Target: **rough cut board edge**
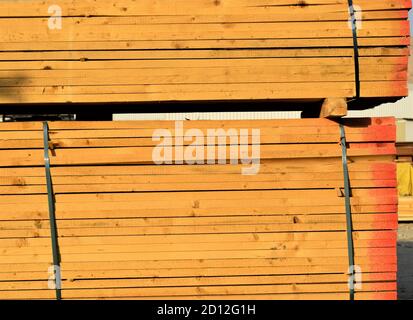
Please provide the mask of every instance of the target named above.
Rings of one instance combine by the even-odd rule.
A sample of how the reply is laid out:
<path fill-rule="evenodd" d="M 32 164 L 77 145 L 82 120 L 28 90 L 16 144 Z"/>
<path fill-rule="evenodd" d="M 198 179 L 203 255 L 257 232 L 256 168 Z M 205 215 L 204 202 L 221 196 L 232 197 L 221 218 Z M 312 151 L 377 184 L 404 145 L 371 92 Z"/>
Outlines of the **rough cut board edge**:
<path fill-rule="evenodd" d="M 409 196 L 405 196 L 407 197 L 399 197 L 399 202 L 398 207 L 399 209 L 398 214 L 399 222 L 413 222 L 413 197 Z"/>

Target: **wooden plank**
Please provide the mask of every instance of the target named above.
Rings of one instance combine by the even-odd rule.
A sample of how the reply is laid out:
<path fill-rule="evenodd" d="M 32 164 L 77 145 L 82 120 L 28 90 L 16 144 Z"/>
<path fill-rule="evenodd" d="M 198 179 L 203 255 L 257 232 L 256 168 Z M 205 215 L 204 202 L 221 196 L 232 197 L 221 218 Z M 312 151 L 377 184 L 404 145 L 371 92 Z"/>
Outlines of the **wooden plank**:
<path fill-rule="evenodd" d="M 210 296 L 219 295 L 249 294 L 254 293 L 258 294 L 281 293 L 308 293 L 324 291 L 329 292 L 348 292 L 348 283 L 342 284 L 315 285 L 311 284 L 292 285 L 264 286 L 242 286 L 228 287 L 222 286 L 212 287 L 180 287 L 178 293 L 177 288 L 147 288 L 138 290 L 134 289 L 107 289 L 85 290 L 64 290 L 62 293 L 64 298 L 91 297 L 95 298 L 100 297 L 125 297 L 129 296 L 138 297 L 150 296 L 154 297 L 164 295 L 176 296 L 195 295 L 201 294 Z M 375 291 L 392 291 L 396 290 L 396 282 L 390 282 L 388 283 L 366 283 L 363 287 L 362 292 Z"/>
<path fill-rule="evenodd" d="M 142 279 L 129 279 L 117 280 L 105 279 L 83 280 L 75 280 L 63 281 L 62 286 L 63 290 L 82 289 L 122 288 L 137 288 L 160 287 L 175 287 L 198 286 L 222 286 L 220 285 L 232 286 L 247 285 L 253 283 L 259 285 L 288 284 L 292 282 L 296 283 L 297 285 L 315 283 L 323 284 L 328 283 L 348 283 L 348 275 L 344 274 L 332 275 L 327 274 L 325 275 L 305 275 L 283 276 L 254 276 L 230 277 L 174 278 Z M 14 290 L 19 290 L 48 289 L 48 285 L 47 281 L 37 281 L 11 282 L 0 282 L 0 292 L 4 293 L 5 291 Z M 364 282 L 396 281 L 396 273 L 370 273 L 364 275 Z"/>
<path fill-rule="evenodd" d="M 124 148 L 111 148 L 111 154 L 104 149 L 98 148 L 89 148 L 87 154 L 82 150 L 74 149 L 58 149 L 53 152 L 50 152 L 51 164 L 56 165 L 115 164 L 131 164 L 146 163 L 153 164 L 153 148 L 141 147 L 128 147 Z M 292 158 L 337 157 L 341 156 L 341 149 L 339 145 L 320 144 L 316 151 L 311 144 L 301 144 L 299 145 L 260 145 L 260 152 L 261 159 L 288 159 Z M 44 164 L 43 151 L 38 149 L 29 149 L 25 150 L 15 150 L 11 155 L 9 151 L 0 150 L 0 166 L 40 166 Z M 366 156 L 371 154 L 384 155 L 390 155 L 395 154 L 395 146 L 391 143 L 366 143 L 362 145 L 349 143 L 348 154 L 350 157 L 357 156 Z M 214 152 L 207 154 L 205 148 L 202 155 L 195 159 L 202 162 L 213 161 L 217 162 L 217 159 L 229 159 L 230 151 L 230 147 L 225 147 L 225 158 L 218 155 L 218 148 L 215 148 Z M 174 155 L 172 152 L 172 162 L 185 162 L 184 155 Z"/>
<path fill-rule="evenodd" d="M 133 60 L 130 63 L 139 67 L 149 66 L 161 66 L 170 65 L 172 60 L 179 65 L 185 60 L 190 65 L 196 63 L 203 65 L 215 63 L 219 65 L 227 63 L 236 64 L 238 60 L 254 58 L 259 64 L 262 58 L 269 62 L 277 60 L 268 60 L 276 58 L 288 61 L 288 57 L 298 62 L 309 64 L 316 59 L 317 64 L 331 64 L 331 58 L 352 60 L 354 51 L 350 48 L 338 48 L 333 51 L 325 48 L 283 49 L 270 49 L 262 48 L 258 50 L 251 49 L 215 50 L 208 49 L 180 50 L 140 50 L 131 48 L 134 42 L 129 42 L 129 51 L 111 49 L 110 45 L 125 49 L 128 48 L 124 42 L 105 43 L 106 52 L 90 51 L 99 48 L 99 43 L 93 42 L 87 42 L 88 47 L 80 51 L 76 49 L 77 43 L 71 43 L 73 51 L 68 51 L 61 47 L 57 47 L 58 43 L 49 43 L 49 48 L 59 51 L 41 52 L 36 51 L 30 52 L 18 52 L 17 43 L 7 43 L 8 48 L 2 48 L 3 52 L 0 52 L 0 61 L 7 64 L 15 60 L 14 66 L 24 60 L 26 68 L 30 69 L 30 61 L 45 61 L 46 65 L 53 69 L 54 63 L 64 60 L 60 65 L 71 66 L 77 60 L 82 66 L 93 65 L 97 63 L 118 64 L 125 60 Z M 371 48 L 360 48 L 360 63 L 367 64 L 373 58 L 377 63 L 392 64 L 404 64 L 409 53 L 408 48 L 375 47 Z M 42 42 L 31 43 L 35 50 Z M 223 59 L 235 59 L 237 61 L 227 62 Z M 390 57 L 394 63 L 387 62 Z M 123 66 L 128 65 L 128 62 L 124 62 Z M 16 50 L 10 53 L 11 48 Z"/>
<path fill-rule="evenodd" d="M 202 11 L 209 10 L 216 13 L 217 10 L 230 10 L 231 13 L 235 8 L 243 9 L 246 7 L 258 7 L 272 4 L 277 11 L 292 12 L 288 6 L 294 5 L 296 2 L 292 0 L 281 1 L 274 6 L 273 1 L 256 1 L 250 2 L 238 0 L 227 1 L 218 5 L 211 1 L 203 1 L 199 3 L 189 3 L 182 0 L 176 0 L 172 3 L 162 5 L 157 3 L 145 2 L 132 6 L 127 10 L 122 9 L 131 4 L 130 0 L 126 0 L 114 2 L 110 2 L 105 5 L 96 5 L 94 1 L 72 1 L 66 0 L 61 3 L 66 13 L 65 17 L 73 15 L 80 16 L 101 15 L 145 15 L 163 10 L 176 14 L 181 11 L 182 13 L 187 14 L 189 9 Z M 2 2 L 1 7 L 2 16 L 15 16 L 18 10 L 18 16 L 44 16 L 47 11 L 48 5 L 39 1 L 33 2 L 37 5 L 31 6 L 22 6 L 21 3 L 8 0 Z M 306 8 L 298 7 L 292 9 L 298 12 L 314 11 L 316 7 L 316 13 L 323 10 L 328 12 L 334 9 L 347 12 L 347 4 L 344 0 L 334 1 L 320 0 L 316 1 L 308 0 Z M 380 1 L 373 3 L 366 0 L 358 0 L 358 4 L 367 10 L 409 9 L 411 4 L 409 0 L 402 0 Z M 319 8 L 315 5 L 322 3 L 324 8 Z"/>
<path fill-rule="evenodd" d="M 227 275 L 238 276 L 245 276 L 253 274 L 258 275 L 274 275 L 315 274 L 325 274 L 332 273 L 339 274 L 346 271 L 346 264 L 331 266 L 297 266 L 292 269 L 291 267 L 278 267 L 274 266 L 270 267 L 213 268 L 181 269 L 176 269 L 172 268 L 143 270 L 130 269 L 108 270 L 82 270 L 74 271 L 62 270 L 62 277 L 68 281 L 86 279 L 102 279 L 125 278 L 150 278 L 163 276 L 164 277 L 185 277 L 189 276 L 206 277 L 211 277 Z M 19 272 L 0 272 L 0 279 L 10 281 L 34 280 L 45 279 L 45 271 L 37 271 L 27 272 L 21 271 Z M 388 273 L 397 271 L 397 264 L 390 264 L 378 265 L 378 266 L 363 264 L 362 269 L 365 273 L 380 272 L 384 272 Z"/>

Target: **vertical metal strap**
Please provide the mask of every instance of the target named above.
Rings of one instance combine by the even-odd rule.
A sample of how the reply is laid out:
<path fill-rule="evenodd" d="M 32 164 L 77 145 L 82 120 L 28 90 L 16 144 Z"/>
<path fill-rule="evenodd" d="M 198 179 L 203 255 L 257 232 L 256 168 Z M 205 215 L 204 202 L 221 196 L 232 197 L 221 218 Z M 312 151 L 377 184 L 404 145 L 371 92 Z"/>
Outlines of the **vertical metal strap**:
<path fill-rule="evenodd" d="M 52 249 L 55 281 L 56 299 L 61 300 L 61 285 L 60 262 L 60 257 L 58 243 L 58 237 L 56 221 L 55 214 L 55 202 L 52 181 L 50 169 L 49 146 L 49 136 L 48 123 L 43 121 L 44 152 L 45 170 L 47 187 L 48 197 L 49 217 Z"/>
<path fill-rule="evenodd" d="M 351 22 L 352 31 L 353 39 L 354 59 L 355 75 L 355 81 L 356 91 L 355 98 L 360 98 L 360 75 L 359 54 L 358 42 L 357 27 L 357 23 L 354 6 L 353 1 L 354 0 L 348 0 L 348 4 Z"/>
<path fill-rule="evenodd" d="M 347 156 L 347 145 L 344 125 L 340 124 L 340 139 L 342 151 L 342 160 L 344 179 L 345 199 L 346 221 L 347 239 L 349 266 L 349 272 L 350 280 L 349 284 L 350 288 L 350 300 L 354 300 L 355 291 L 354 289 L 355 285 L 354 281 L 355 277 L 354 253 L 353 234 L 352 214 L 351 209 L 351 203 L 350 199 L 351 195 L 350 181 L 349 174 Z"/>

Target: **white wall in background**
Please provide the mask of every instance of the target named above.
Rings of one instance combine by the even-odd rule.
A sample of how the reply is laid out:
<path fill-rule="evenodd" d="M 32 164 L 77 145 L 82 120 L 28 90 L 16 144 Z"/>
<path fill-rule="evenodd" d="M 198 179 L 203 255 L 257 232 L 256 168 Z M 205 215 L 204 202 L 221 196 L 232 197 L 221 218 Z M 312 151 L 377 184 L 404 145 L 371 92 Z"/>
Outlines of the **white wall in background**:
<path fill-rule="evenodd" d="M 210 112 L 212 113 L 204 112 L 196 112 L 194 113 L 160 113 L 138 114 L 115 114 L 112 120 L 236 120 L 251 119 L 255 120 L 262 119 L 283 119 L 300 118 L 300 112 Z"/>
<path fill-rule="evenodd" d="M 138 114 L 114 114 L 114 120 L 186 120 L 232 120 L 255 119 L 285 119 L 300 118 L 300 112 L 213 112 L 209 113 L 205 112 L 197 112 L 193 113 L 160 113 Z M 395 103 L 384 104 L 375 108 L 361 111 L 349 111 L 349 117 L 374 117 L 393 116 L 397 118 L 409 118 L 413 119 L 413 85 L 410 91 L 410 96 L 400 100 Z"/>

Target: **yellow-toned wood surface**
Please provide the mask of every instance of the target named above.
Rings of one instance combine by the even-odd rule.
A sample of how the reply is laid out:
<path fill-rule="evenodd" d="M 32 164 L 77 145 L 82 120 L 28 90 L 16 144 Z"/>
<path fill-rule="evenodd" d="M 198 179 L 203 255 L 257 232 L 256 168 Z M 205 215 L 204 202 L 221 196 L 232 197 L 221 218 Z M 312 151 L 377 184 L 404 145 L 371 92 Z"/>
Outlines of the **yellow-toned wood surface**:
<path fill-rule="evenodd" d="M 300 120 L 248 121 L 190 121 L 181 123 L 183 132 L 179 131 L 176 123 L 167 121 L 105 122 L 49 122 L 51 172 L 54 191 L 62 277 L 62 298 L 68 299 L 348 299 L 348 256 L 344 188 L 339 126 L 337 122 L 325 119 L 304 119 Z M 1 123 L 0 132 L 0 299 L 55 299 L 55 291 L 48 288 L 48 269 L 52 263 L 49 215 L 43 153 L 42 122 Z M 397 299 L 396 273 L 397 207 L 395 148 L 395 121 L 391 118 L 349 119 L 344 120 L 348 141 L 349 167 L 352 190 L 351 204 L 354 233 L 355 263 L 362 269 L 362 287 L 356 290 L 355 299 Z M 229 164 L 229 152 L 223 158 L 227 164 L 187 164 L 155 164 L 150 156 L 160 141 L 152 139 L 158 129 L 170 130 L 173 140 L 163 145 L 179 148 L 179 139 L 185 140 L 184 148 L 194 143 L 204 147 L 213 146 L 229 151 L 235 144 L 234 136 L 245 137 L 249 148 L 253 148 L 252 129 L 260 129 L 260 167 L 256 175 L 242 175 L 246 163 Z M 196 130 L 199 134 L 220 128 L 221 142 L 202 142 L 184 138 L 185 133 Z M 198 160 L 209 158 L 205 152 Z"/>
<path fill-rule="evenodd" d="M 3 0 L 0 4 L 0 104 L 75 103 L 244 100 L 321 100 L 330 97 L 351 98 L 356 95 L 354 46 L 347 0 L 287 0 L 283 1 L 273 0 L 163 0 L 121 1 L 63 0 L 58 2 L 39 0 Z M 407 15 L 411 0 L 355 0 L 359 51 L 361 97 L 373 100 L 378 97 L 392 99 L 407 95 L 407 64 L 410 39 Z"/>

